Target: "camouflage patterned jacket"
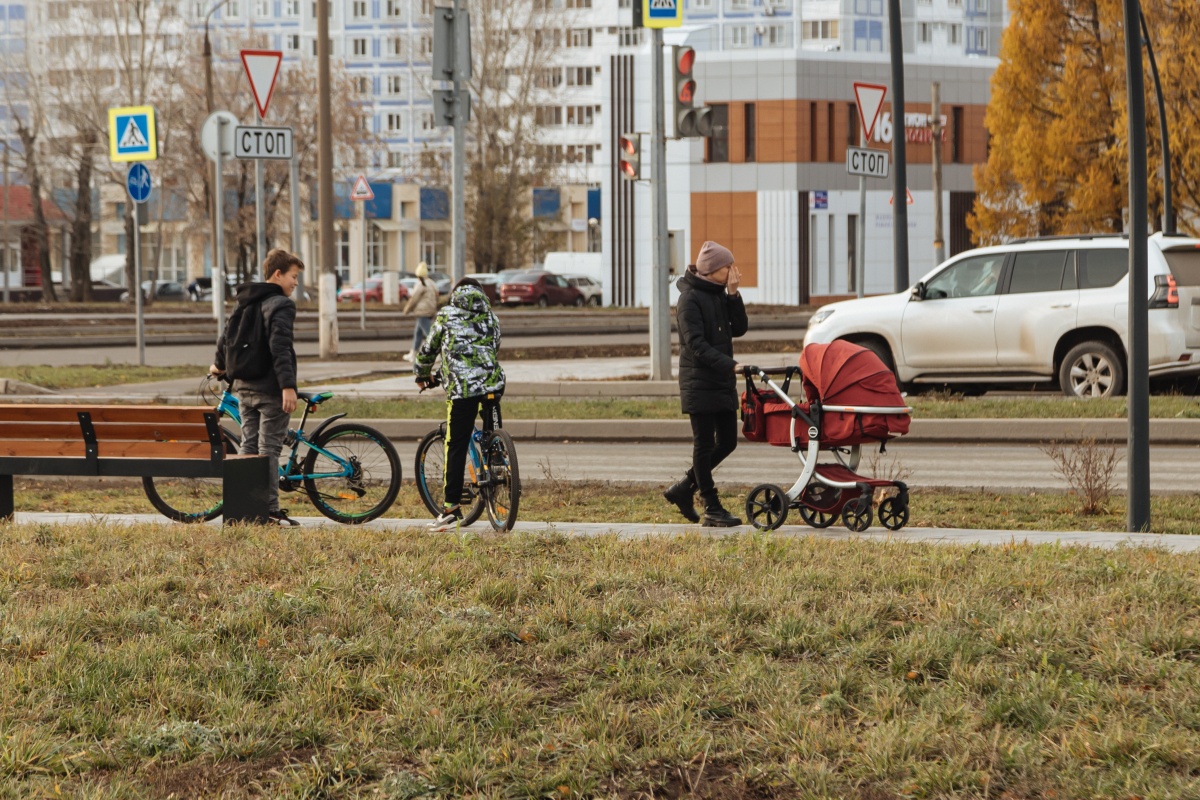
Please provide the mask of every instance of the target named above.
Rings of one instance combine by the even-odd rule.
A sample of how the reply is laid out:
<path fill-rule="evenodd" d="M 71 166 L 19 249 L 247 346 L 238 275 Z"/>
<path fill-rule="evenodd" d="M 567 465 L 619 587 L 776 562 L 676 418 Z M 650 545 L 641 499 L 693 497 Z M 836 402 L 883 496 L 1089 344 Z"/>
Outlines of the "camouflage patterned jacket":
<path fill-rule="evenodd" d="M 475 286 L 463 286 L 454 291 L 449 303 L 439 311 L 428 334 L 415 357 L 414 368 L 417 378 L 428 378 L 439 355 L 441 359 L 441 380 L 449 398 L 456 399 L 481 396 L 493 392 L 502 392 L 505 386 L 505 376 L 497 358 L 501 337 L 498 321 L 482 291 Z"/>

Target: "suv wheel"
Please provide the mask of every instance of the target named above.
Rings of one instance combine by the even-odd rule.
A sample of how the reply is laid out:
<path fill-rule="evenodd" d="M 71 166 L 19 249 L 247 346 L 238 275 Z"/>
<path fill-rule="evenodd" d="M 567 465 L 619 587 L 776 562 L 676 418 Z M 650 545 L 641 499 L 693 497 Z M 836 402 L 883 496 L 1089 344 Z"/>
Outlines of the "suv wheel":
<path fill-rule="evenodd" d="M 1099 341 L 1088 341 L 1075 346 L 1065 356 L 1059 370 L 1059 383 L 1063 393 L 1071 397 L 1088 398 L 1103 398 L 1116 396 L 1124 392 L 1124 367 L 1119 355 L 1108 345 Z"/>

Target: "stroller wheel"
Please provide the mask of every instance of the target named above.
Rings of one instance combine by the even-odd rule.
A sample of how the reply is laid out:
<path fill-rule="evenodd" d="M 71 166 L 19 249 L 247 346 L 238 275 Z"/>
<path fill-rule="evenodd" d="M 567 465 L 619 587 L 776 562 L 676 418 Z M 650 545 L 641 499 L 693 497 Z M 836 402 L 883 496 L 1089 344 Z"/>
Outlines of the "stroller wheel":
<path fill-rule="evenodd" d="M 886 528 L 893 531 L 901 529 L 907 522 L 909 518 L 909 510 L 907 502 L 901 503 L 898 497 L 890 497 L 883 500 L 878 507 L 878 517 L 881 524 Z"/>
<path fill-rule="evenodd" d="M 854 532 L 863 532 L 869 527 L 872 517 L 871 500 L 860 497 L 851 500 L 845 505 L 842 511 L 842 519 L 846 528 Z"/>
<path fill-rule="evenodd" d="M 745 508 L 748 519 L 753 526 L 760 530 L 773 530 L 779 528 L 786 520 L 789 504 L 789 500 L 783 489 L 778 486 L 770 484 L 761 484 L 753 489 L 746 500 Z"/>
<path fill-rule="evenodd" d="M 799 512 L 805 523 L 812 527 L 820 529 L 827 528 L 837 520 L 841 491 L 819 484 L 814 484 L 805 488 L 800 498 Z"/>

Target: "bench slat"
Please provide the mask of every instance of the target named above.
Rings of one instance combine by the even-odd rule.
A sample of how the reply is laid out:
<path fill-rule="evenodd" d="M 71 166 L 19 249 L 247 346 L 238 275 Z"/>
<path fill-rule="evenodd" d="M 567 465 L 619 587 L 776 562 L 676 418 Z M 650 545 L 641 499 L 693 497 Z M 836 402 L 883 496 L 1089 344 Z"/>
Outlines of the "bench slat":
<path fill-rule="evenodd" d="M 205 413 L 215 413 L 214 407 L 202 406 L 143 406 L 27 404 L 0 404 L 0 421 L 47 422 L 75 422 L 79 412 L 84 411 L 89 413 L 93 422 L 144 423 L 203 423 Z"/>
<path fill-rule="evenodd" d="M 208 441 L 207 427 L 202 420 L 199 424 L 187 423 L 95 423 L 93 427 L 98 440 L 141 440 L 158 441 L 169 440 Z M 81 429 L 78 421 L 64 422 L 10 422 L 0 421 L 0 439 L 81 439 Z"/>
<path fill-rule="evenodd" d="M 126 442 L 98 441 L 98 458 L 187 459 L 211 459 L 212 453 L 208 442 L 165 442 L 143 441 Z M 0 457 L 29 458 L 54 457 L 86 457 L 85 443 L 81 440 L 74 442 L 62 442 L 31 440 L 0 441 Z"/>

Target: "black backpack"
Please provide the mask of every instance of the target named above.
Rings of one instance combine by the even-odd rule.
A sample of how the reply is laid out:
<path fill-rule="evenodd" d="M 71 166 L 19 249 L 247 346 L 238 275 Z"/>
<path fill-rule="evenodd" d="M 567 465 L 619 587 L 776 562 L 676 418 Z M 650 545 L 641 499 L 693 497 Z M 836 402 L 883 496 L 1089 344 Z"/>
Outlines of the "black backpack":
<path fill-rule="evenodd" d="M 226 377 L 231 380 L 252 380 L 264 377 L 271 371 L 273 364 L 268 342 L 262 305 L 262 301 L 243 306 L 239 304 L 232 313 L 226 327 L 225 352 Z"/>

